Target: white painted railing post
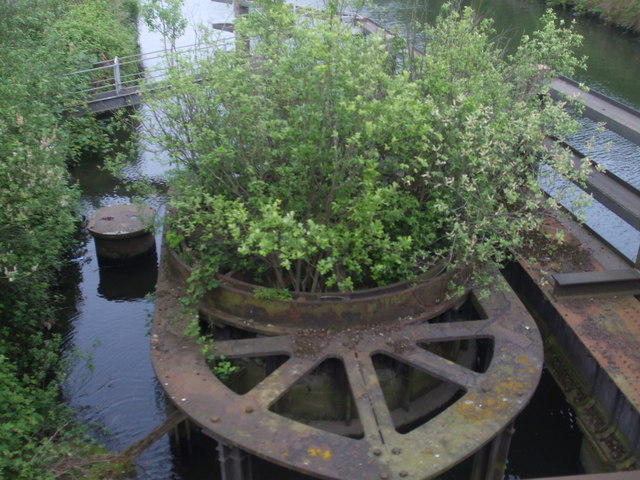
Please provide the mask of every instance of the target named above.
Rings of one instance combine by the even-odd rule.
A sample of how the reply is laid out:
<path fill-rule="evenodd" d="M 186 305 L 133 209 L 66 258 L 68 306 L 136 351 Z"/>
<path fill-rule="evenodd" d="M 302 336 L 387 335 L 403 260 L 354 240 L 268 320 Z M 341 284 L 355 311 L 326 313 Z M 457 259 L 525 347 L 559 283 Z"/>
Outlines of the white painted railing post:
<path fill-rule="evenodd" d="M 120 67 L 119 58 L 116 56 L 114 59 L 113 69 L 114 73 L 115 89 L 117 94 L 121 94 L 121 86 L 122 88 L 121 80 Z"/>

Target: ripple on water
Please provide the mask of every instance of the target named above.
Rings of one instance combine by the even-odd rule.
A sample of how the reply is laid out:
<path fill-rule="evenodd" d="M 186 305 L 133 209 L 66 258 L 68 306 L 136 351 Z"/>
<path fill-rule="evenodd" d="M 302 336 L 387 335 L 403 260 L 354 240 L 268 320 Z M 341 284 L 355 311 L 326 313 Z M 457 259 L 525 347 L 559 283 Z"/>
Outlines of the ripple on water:
<path fill-rule="evenodd" d="M 592 160 L 606 168 L 614 174 L 637 189 L 640 189 L 640 147 L 611 131 L 599 128 L 598 124 L 589 119 L 584 118 L 580 120 L 584 128 L 569 140 L 569 144 L 586 155 Z"/>

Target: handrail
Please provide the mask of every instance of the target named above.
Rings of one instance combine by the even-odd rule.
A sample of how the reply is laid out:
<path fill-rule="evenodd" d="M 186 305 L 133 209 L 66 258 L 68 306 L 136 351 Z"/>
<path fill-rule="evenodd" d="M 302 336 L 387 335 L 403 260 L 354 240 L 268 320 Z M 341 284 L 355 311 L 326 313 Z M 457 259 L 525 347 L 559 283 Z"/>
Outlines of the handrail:
<path fill-rule="evenodd" d="M 141 80 L 149 84 L 161 78 L 168 69 L 167 65 L 160 62 L 147 70 L 140 64 L 144 61 L 163 60 L 177 54 L 181 56 L 202 51 L 210 51 L 224 45 L 228 45 L 234 42 L 234 38 L 221 38 L 214 42 L 205 44 L 194 44 L 178 47 L 172 51 L 160 50 L 119 57 L 118 55 L 112 59 L 106 59 L 96 63 L 94 67 L 65 74 L 64 77 L 83 75 L 87 76 L 89 80 L 93 82 L 93 86 L 78 91 L 75 93 L 93 96 L 110 92 L 116 92 L 113 96 L 99 98 L 100 102 L 106 99 L 117 98 L 122 95 L 132 95 L 131 88 L 135 88 Z M 128 69 L 132 64 L 137 66 L 134 71 L 125 73 L 123 69 Z M 93 73 L 100 73 L 96 77 L 92 78 Z M 100 74 L 108 71 L 110 75 Z"/>
<path fill-rule="evenodd" d="M 121 63 L 136 63 L 136 61 L 146 57 L 153 56 L 152 58 L 158 58 L 175 53 L 181 53 L 189 51 L 194 51 L 203 50 L 215 47 L 221 44 L 226 44 L 231 43 L 235 40 L 232 38 L 224 38 L 212 43 L 202 44 L 197 43 L 178 47 L 173 50 L 159 50 L 123 56 L 119 56 Z M 97 67 L 90 69 L 73 72 L 66 75 L 71 75 L 76 73 L 80 73 L 91 70 L 101 68 L 100 65 L 109 68 L 114 59 L 110 58 L 96 62 Z"/>

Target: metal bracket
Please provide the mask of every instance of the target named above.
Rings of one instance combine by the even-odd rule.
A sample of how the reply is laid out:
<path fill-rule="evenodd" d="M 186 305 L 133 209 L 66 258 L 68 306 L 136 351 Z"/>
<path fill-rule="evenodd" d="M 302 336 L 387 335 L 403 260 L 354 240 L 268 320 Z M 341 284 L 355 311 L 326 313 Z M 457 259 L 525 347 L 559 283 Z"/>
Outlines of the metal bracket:
<path fill-rule="evenodd" d="M 596 271 L 590 272 L 568 273 L 556 273 L 552 275 L 555 282 L 554 289 L 554 293 L 559 297 L 597 296 L 610 295 L 633 295 L 640 294 L 640 272 L 635 269 L 626 269 L 622 270 Z"/>

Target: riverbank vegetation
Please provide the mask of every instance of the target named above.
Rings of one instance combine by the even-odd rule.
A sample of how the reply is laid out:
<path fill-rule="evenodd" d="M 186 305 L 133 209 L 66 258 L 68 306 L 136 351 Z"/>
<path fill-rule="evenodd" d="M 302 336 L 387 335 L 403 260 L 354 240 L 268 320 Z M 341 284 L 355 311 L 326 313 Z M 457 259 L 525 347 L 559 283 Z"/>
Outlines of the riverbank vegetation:
<path fill-rule="evenodd" d="M 547 0 L 547 3 L 552 6 L 559 6 L 572 8 L 576 13 L 594 15 L 606 22 L 619 27 L 630 30 L 636 33 L 640 33 L 640 0 Z"/>
<path fill-rule="evenodd" d="M 83 443 L 81 432 L 74 424 L 71 413 L 61 404 L 60 387 L 62 371 L 60 340 L 56 333 L 57 308 L 61 305 L 56 286 L 78 222 L 77 211 L 78 191 L 69 181 L 67 167 L 81 152 L 102 147 L 106 138 L 102 125 L 93 118 L 69 115 L 65 106 L 78 100 L 74 92 L 87 85 L 85 81 L 64 74 L 88 67 L 101 58 L 136 53 L 136 2 L 132 0 L 13 0 L 0 3 L 0 173 L 0 395 L 0 478 L 13 479 L 81 478 L 92 467 L 86 458 L 76 463 L 76 454 L 92 452 L 96 449 Z"/>
<path fill-rule="evenodd" d="M 541 211 L 558 206 L 543 195 L 538 182 L 543 162 L 578 182 L 583 172 L 576 171 L 566 155 L 551 155 L 541 144 L 548 131 L 561 136 L 577 126 L 562 105 L 545 96 L 551 79 L 560 74 L 570 74 L 582 64 L 572 53 L 580 38 L 548 12 L 539 31 L 524 39 L 513 55 L 505 55 L 488 20 L 479 19 L 471 9 L 446 8 L 434 26 L 424 26 L 425 55 L 417 55 L 399 37 L 390 42 L 383 34 L 355 35 L 356 26 L 341 19 L 335 2 L 323 13 L 296 13 L 278 1 L 265 1 L 234 25 L 239 38 L 254 39 L 249 46 L 201 55 L 195 64 L 174 58 L 174 65 L 151 107 L 156 115 L 154 135 L 178 167 L 171 182 L 172 218 L 166 238 L 173 247 L 180 247 L 193 266 L 190 291 L 195 297 L 215 285 L 218 270 L 242 271 L 249 279 L 280 291 L 319 292 L 368 288 L 412 278 L 434 268 L 473 270 L 472 282 L 483 282 L 483 268 L 497 266 L 525 244 L 527 233 L 539 228 Z"/>

